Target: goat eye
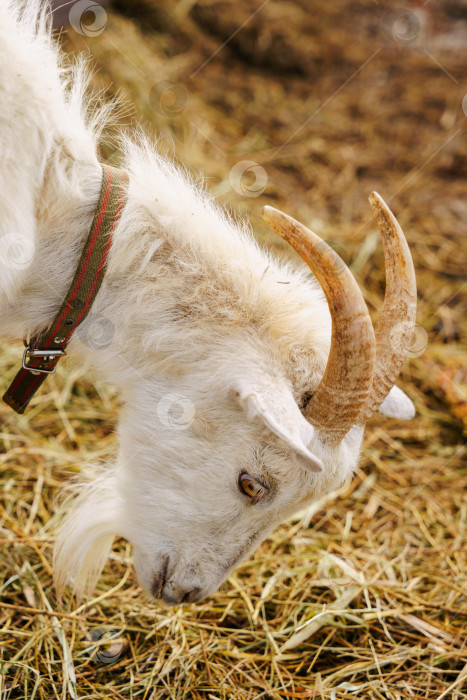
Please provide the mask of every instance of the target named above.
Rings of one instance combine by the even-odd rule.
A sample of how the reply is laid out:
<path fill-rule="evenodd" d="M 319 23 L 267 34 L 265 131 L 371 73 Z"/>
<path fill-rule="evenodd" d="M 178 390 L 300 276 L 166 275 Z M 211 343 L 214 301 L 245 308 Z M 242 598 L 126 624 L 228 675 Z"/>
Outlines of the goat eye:
<path fill-rule="evenodd" d="M 257 503 L 264 496 L 266 492 L 266 488 L 261 484 L 246 473 L 240 474 L 238 483 L 239 489 L 244 495 L 248 496 L 253 503 Z"/>

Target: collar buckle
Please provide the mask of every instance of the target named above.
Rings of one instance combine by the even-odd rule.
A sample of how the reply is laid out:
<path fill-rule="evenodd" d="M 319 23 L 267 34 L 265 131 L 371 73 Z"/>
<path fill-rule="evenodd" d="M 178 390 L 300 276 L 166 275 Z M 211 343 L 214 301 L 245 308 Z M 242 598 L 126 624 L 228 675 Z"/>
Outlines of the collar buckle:
<path fill-rule="evenodd" d="M 50 362 L 58 359 L 66 354 L 64 350 L 57 349 L 47 350 L 34 349 L 28 346 L 25 349 L 23 356 L 22 365 L 23 369 L 29 371 L 33 374 L 51 374 L 55 372 L 56 366 L 50 369 L 48 369 L 37 367 L 31 367 L 28 363 L 30 360 L 37 357 Z"/>

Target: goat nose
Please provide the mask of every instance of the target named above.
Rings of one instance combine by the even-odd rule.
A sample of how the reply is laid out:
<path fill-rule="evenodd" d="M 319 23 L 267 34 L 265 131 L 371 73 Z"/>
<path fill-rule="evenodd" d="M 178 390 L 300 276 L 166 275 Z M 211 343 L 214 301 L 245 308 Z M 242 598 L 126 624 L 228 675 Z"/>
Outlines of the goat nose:
<path fill-rule="evenodd" d="M 195 602 L 199 599 L 198 598 L 200 591 L 199 587 L 195 587 L 185 593 L 182 599 L 182 602 L 191 603 Z"/>
<path fill-rule="evenodd" d="M 165 586 L 162 592 L 162 596 L 165 602 L 172 605 L 177 605 L 183 603 L 192 603 L 198 601 L 201 589 L 197 587 L 193 588 L 175 587 L 169 588 Z"/>

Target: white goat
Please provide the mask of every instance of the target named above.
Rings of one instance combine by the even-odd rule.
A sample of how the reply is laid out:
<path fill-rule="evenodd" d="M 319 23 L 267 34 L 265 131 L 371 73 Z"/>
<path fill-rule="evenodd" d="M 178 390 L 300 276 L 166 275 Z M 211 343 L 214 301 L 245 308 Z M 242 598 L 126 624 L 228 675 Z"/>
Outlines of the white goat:
<path fill-rule="evenodd" d="M 384 242 L 388 275 L 386 298 L 375 337 L 364 301 L 349 270 L 317 237 L 283 214 L 267 207 L 265 218 L 303 255 L 325 291 L 303 270 L 276 261 L 257 246 L 247 230 L 231 220 L 210 198 L 140 137 L 138 144 L 123 139 L 124 167 L 129 176 L 128 199 L 114 234 L 105 278 L 91 312 L 69 344 L 69 355 L 87 360 L 98 376 L 116 385 L 123 400 L 117 461 L 82 490 L 58 537 L 55 554 L 57 584 L 71 583 L 77 591 L 93 586 L 105 562 L 115 534 L 133 543 L 137 574 L 144 590 L 170 604 L 196 601 L 213 592 L 233 569 L 289 514 L 342 483 L 358 462 L 364 423 L 376 408 L 392 416 L 411 417 L 414 409 L 409 399 L 393 385 L 402 365 L 415 314 L 415 281 L 410 255 L 399 226 L 377 194 L 371 197 Z M 90 114 L 84 95 L 85 70 L 64 71 L 39 0 L 25 4 L 12 0 L 2 7 L 0 67 L 0 332 L 5 341 L 46 329 L 60 307 L 78 263 L 99 196 L 102 174 L 96 150 L 103 113 Z M 85 342 L 96 313 L 112 326 L 108 344 Z"/>

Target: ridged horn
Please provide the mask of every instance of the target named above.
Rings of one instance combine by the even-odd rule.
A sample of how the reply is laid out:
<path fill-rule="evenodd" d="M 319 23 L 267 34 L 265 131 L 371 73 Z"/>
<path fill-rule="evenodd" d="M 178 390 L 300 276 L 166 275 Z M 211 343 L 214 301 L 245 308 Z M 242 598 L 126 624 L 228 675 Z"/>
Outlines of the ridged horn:
<path fill-rule="evenodd" d="M 332 331 L 330 352 L 324 374 L 318 387 L 305 408 L 305 417 L 315 426 L 323 440 L 329 444 L 338 444 L 356 421 L 366 403 L 373 376 L 375 361 L 375 338 L 373 328 L 366 304 L 352 274 L 340 257 L 319 237 L 296 220 L 267 205 L 263 210 L 263 218 L 282 238 L 294 248 L 308 265 L 321 285 L 329 306 L 332 320 Z"/>
<path fill-rule="evenodd" d="M 364 424 L 379 407 L 393 386 L 401 370 L 409 350 L 416 316 L 417 292 L 415 273 L 411 254 L 405 237 L 399 224 L 387 205 L 378 193 L 374 192 L 368 198 L 381 235 L 384 252 L 386 275 L 386 288 L 384 302 L 375 328 L 376 348 L 376 364 L 371 388 L 358 420 L 360 424 Z"/>

